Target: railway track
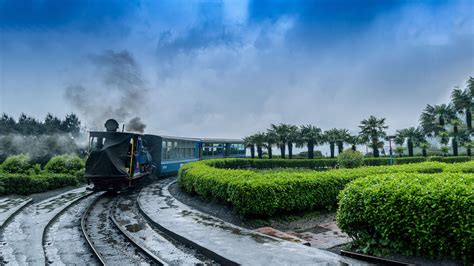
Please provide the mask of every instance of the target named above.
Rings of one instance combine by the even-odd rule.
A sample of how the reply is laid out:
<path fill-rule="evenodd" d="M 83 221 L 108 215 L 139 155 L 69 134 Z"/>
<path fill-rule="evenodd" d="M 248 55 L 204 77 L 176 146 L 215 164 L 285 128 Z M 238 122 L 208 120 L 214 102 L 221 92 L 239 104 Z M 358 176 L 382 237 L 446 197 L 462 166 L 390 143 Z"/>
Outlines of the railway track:
<path fill-rule="evenodd" d="M 94 255 L 100 264 L 107 265 L 127 265 L 134 264 L 168 265 L 168 264 L 152 253 L 142 245 L 135 241 L 122 231 L 118 225 L 117 221 L 112 218 L 112 211 L 114 204 L 117 199 L 106 194 L 103 194 L 94 200 L 81 217 L 81 230 Z"/>

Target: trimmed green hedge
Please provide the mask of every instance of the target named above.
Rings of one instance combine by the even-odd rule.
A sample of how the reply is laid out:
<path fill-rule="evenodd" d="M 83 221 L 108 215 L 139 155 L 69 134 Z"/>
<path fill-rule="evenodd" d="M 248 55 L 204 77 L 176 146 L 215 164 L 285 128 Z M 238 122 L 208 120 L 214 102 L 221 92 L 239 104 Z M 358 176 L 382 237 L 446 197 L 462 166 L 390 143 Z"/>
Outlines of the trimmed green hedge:
<path fill-rule="evenodd" d="M 41 174 L 37 175 L 17 174 L 0 174 L 0 194 L 6 195 L 11 194 L 19 194 L 24 195 L 34 193 L 43 192 L 49 190 L 63 187 L 68 186 L 75 186 L 79 184 L 79 180 L 76 176 L 67 174 Z"/>
<path fill-rule="evenodd" d="M 186 191 L 210 200 L 216 200 L 233 206 L 240 214 L 248 216 L 270 216 L 277 213 L 316 209 L 335 206 L 337 202 L 337 196 L 347 183 L 357 178 L 371 175 L 393 173 L 418 173 L 463 172 L 470 173 L 474 166 L 474 161 L 450 165 L 439 162 L 426 162 L 422 163 L 391 166 L 362 167 L 353 169 L 336 169 L 328 171 L 281 171 L 259 172 L 251 170 L 237 169 L 222 169 L 222 167 L 236 166 L 236 162 L 261 161 L 258 160 L 216 159 L 189 163 L 180 168 L 178 181 L 179 185 Z M 242 167 L 242 163 L 237 165 Z"/>
<path fill-rule="evenodd" d="M 30 160 L 28 156 L 21 154 L 19 155 L 9 156 L 1 165 L 1 167 L 0 167 L 2 171 L 8 173 L 12 173 L 25 174 L 29 172 L 29 170 L 33 168 L 33 165 Z"/>
<path fill-rule="evenodd" d="M 474 246 L 474 174 L 456 173 L 430 174 L 406 173 L 398 173 L 364 177 L 354 181 L 341 192 L 337 217 L 337 224 L 345 232 L 355 239 L 356 246 L 359 246 L 361 251 L 372 253 L 381 254 L 388 252 L 401 252 L 408 255 L 415 254 L 433 257 L 449 256 L 470 264 L 473 260 Z"/>

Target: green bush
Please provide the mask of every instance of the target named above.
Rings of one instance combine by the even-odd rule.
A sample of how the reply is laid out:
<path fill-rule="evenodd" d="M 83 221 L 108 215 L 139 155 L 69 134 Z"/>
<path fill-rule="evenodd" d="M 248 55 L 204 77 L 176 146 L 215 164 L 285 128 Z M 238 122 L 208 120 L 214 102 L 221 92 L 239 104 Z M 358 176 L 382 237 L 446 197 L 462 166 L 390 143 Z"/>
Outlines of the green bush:
<path fill-rule="evenodd" d="M 364 162 L 364 158 L 362 154 L 362 153 L 349 149 L 342 152 L 342 153 L 338 155 L 338 165 L 343 168 L 356 168 L 362 166 Z"/>
<path fill-rule="evenodd" d="M 0 174 L 0 187 L 3 187 L 3 191 L 0 193 L 5 195 L 10 194 L 14 194 L 27 195 L 27 194 L 43 192 L 49 190 L 67 186 L 74 186 L 78 185 L 79 181 L 74 175 L 64 174 L 48 174 L 32 175 L 32 176 L 25 174 Z"/>
<path fill-rule="evenodd" d="M 32 167 L 32 165 L 28 156 L 22 154 L 20 155 L 9 156 L 2 164 L 1 167 L 3 171 L 3 172 L 7 173 L 18 174 L 26 174 Z"/>
<path fill-rule="evenodd" d="M 277 213 L 310 210 L 327 207 L 334 207 L 337 203 L 337 196 L 339 192 L 348 183 L 355 179 L 371 175 L 395 173 L 438 173 L 444 171 L 455 173 L 460 173 L 469 168 L 472 162 L 448 165 L 440 162 L 427 162 L 416 164 L 411 164 L 388 166 L 370 166 L 351 169 L 335 169 L 327 171 L 306 171 L 286 169 L 282 171 L 257 171 L 249 169 L 228 169 L 232 166 L 242 166 L 241 162 L 256 161 L 261 160 L 239 160 L 237 165 L 235 159 L 217 159 L 188 163 L 180 168 L 178 181 L 179 185 L 187 192 L 198 195 L 205 199 L 218 201 L 231 205 L 240 213 L 247 216 L 270 216 Z"/>
<path fill-rule="evenodd" d="M 399 252 L 407 254 L 427 255 L 431 257 L 442 256 L 447 256 L 462 260 L 466 263 L 472 263 L 474 252 L 474 174 L 448 173 L 438 174 L 398 173 L 364 177 L 354 181 L 341 192 L 337 217 L 337 224 L 342 230 L 355 239 L 355 245 L 359 247 L 360 251 L 379 254 L 390 252 Z"/>
<path fill-rule="evenodd" d="M 472 159 L 468 156 L 453 156 L 449 157 L 437 156 L 432 156 L 427 159 L 430 161 L 435 161 L 449 163 L 456 163 L 467 162 L 471 160 Z"/>
<path fill-rule="evenodd" d="M 78 171 L 84 168 L 84 163 L 82 159 L 75 155 L 57 155 L 59 156 L 55 156 L 49 160 L 45 167 L 45 170 L 50 173 L 65 174 L 71 174 L 73 175 Z"/>

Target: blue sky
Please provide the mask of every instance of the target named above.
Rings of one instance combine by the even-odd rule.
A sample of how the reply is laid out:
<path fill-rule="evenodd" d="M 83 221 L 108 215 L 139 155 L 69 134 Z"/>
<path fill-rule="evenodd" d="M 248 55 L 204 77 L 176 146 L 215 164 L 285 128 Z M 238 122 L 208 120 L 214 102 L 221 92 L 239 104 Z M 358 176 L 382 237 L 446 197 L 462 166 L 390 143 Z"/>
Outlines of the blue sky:
<path fill-rule="evenodd" d="M 137 113 L 148 124 L 147 132 L 188 136 L 239 137 L 264 129 L 271 123 L 313 124 L 323 128 L 344 127 L 356 132 L 359 121 L 372 114 L 386 117 L 391 130 L 417 125 L 419 115 L 425 105 L 447 102 L 453 86 L 463 86 L 469 76 L 474 76 L 474 1 L 378 1 L 374 0 L 344 1 L 335 0 L 305 1 L 258 0 L 254 1 L 150 1 L 32 0 L 28 1 L 0 0 L 0 111 L 17 116 L 22 112 L 42 118 L 49 112 L 62 116 L 66 113 L 77 112 L 89 128 L 97 127 L 109 115 L 125 122 Z"/>

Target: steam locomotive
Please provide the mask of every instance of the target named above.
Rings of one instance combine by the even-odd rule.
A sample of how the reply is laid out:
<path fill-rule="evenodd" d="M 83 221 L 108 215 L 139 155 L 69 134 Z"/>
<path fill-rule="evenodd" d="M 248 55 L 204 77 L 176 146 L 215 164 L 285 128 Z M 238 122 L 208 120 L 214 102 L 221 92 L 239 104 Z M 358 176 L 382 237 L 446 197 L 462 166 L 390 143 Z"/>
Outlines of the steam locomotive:
<path fill-rule="evenodd" d="M 149 175 L 164 176 L 175 174 L 184 163 L 205 159 L 231 157 L 245 157 L 246 150 L 242 140 L 222 139 L 204 139 L 151 135 L 117 131 L 119 125 L 116 120 L 110 119 L 105 122 L 106 131 L 90 131 L 89 136 L 89 155 L 86 163 L 85 178 L 94 184 L 94 190 L 109 190 L 118 191 L 135 186 L 141 180 Z"/>

